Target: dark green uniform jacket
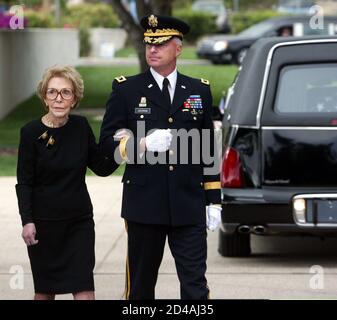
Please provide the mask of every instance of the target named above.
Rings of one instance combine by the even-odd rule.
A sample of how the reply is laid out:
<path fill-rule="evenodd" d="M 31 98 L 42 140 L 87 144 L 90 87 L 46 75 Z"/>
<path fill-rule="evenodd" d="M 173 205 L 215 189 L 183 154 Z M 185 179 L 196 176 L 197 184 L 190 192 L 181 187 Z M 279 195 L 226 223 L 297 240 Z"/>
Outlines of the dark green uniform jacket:
<path fill-rule="evenodd" d="M 205 206 L 211 203 L 220 204 L 220 183 L 218 174 L 204 175 L 205 162 L 201 154 L 201 148 L 210 144 L 201 141 L 201 131 L 206 128 L 211 137 L 211 149 L 207 153 L 213 155 L 214 151 L 213 134 L 213 123 L 211 117 L 212 98 L 208 81 L 188 77 L 178 73 L 174 97 L 171 107 L 165 106 L 162 94 L 150 71 L 126 78 L 122 76 L 115 79 L 112 85 L 112 93 L 107 103 L 107 107 L 101 130 L 100 143 L 105 155 L 112 158 L 115 154 L 128 159 L 125 172 L 122 180 L 124 184 L 122 207 L 122 217 L 128 220 L 140 223 L 178 226 L 205 223 Z M 146 152 L 141 159 L 136 149 L 140 139 L 146 135 L 150 129 L 172 129 L 172 134 L 176 136 L 173 129 L 184 129 L 189 130 L 194 129 L 194 133 L 199 133 L 199 139 L 190 138 L 187 145 L 183 143 L 184 149 L 180 149 L 181 139 L 171 145 L 170 150 L 164 153 Z M 122 128 L 126 128 L 132 131 L 135 138 L 128 139 L 126 144 L 114 140 L 113 136 L 117 130 Z M 153 164 L 152 159 L 156 158 L 166 159 L 170 163 L 162 164 Z M 182 153 L 186 158 L 182 164 Z M 207 163 L 208 167 L 215 163 Z M 200 148 L 196 147 L 200 142 Z M 137 134 L 137 123 L 139 128 Z"/>

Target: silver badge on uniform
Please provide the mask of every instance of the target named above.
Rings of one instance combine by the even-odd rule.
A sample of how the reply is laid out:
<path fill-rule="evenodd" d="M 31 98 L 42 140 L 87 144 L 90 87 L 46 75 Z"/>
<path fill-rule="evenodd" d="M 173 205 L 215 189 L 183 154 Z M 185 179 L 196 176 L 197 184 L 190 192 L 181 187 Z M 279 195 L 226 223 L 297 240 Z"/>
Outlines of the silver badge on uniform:
<path fill-rule="evenodd" d="M 139 107 L 146 107 L 147 105 L 146 97 L 141 97 L 139 104 Z"/>

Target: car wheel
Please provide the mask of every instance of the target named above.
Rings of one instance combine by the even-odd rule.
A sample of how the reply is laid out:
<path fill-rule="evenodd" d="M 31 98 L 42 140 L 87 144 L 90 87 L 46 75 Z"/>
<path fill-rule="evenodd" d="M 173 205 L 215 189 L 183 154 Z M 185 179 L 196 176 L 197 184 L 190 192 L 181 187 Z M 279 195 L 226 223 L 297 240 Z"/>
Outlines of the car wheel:
<path fill-rule="evenodd" d="M 222 63 L 218 60 L 211 60 L 212 64 L 217 65 L 221 64 Z"/>
<path fill-rule="evenodd" d="M 236 55 L 236 63 L 239 65 L 241 65 L 247 53 L 248 49 L 249 48 L 242 48 Z"/>
<path fill-rule="evenodd" d="M 219 232 L 219 236 L 218 251 L 222 256 L 227 257 L 239 257 L 248 256 L 251 254 L 250 239 L 250 234 L 243 234 L 236 232 L 232 234 L 225 234 L 220 228 Z"/>

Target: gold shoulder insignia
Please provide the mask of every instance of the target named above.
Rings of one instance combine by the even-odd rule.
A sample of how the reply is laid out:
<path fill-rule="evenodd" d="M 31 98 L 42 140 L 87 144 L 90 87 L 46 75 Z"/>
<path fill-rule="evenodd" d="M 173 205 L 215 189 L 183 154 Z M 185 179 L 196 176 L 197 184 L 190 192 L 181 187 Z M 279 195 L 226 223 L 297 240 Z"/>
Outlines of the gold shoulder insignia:
<path fill-rule="evenodd" d="M 128 79 L 124 76 L 122 75 L 118 77 L 115 77 L 115 80 L 119 83 L 121 83 L 127 80 Z"/>
<path fill-rule="evenodd" d="M 206 85 L 209 85 L 209 83 L 210 85 L 209 80 L 201 78 L 201 82 Z"/>

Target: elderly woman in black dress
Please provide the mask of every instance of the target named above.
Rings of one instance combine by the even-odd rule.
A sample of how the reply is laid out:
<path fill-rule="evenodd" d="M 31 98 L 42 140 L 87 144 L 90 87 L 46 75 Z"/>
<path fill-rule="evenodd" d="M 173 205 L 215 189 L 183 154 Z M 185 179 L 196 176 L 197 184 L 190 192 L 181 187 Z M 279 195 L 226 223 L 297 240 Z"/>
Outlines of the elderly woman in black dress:
<path fill-rule="evenodd" d="M 72 293 L 75 299 L 94 299 L 94 285 L 93 272 L 95 261 L 94 245 L 95 239 L 93 215 L 93 209 L 85 181 L 85 174 L 88 167 L 99 176 L 108 176 L 118 167 L 113 161 L 101 155 L 91 128 L 84 117 L 69 114 L 78 105 L 83 96 L 84 85 L 80 75 L 74 68 L 67 66 L 55 66 L 47 70 L 39 84 L 37 93 L 46 107 L 47 113 L 41 118 L 30 122 L 21 129 L 21 133 L 18 160 L 16 189 L 20 213 L 23 227 L 22 236 L 27 245 L 33 276 L 35 292 L 35 299 L 54 299 L 56 294 Z"/>

